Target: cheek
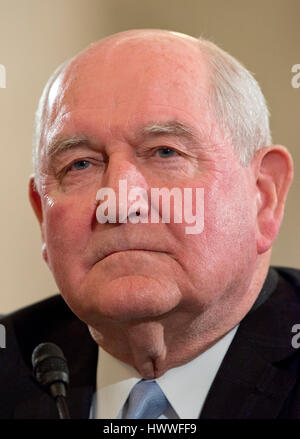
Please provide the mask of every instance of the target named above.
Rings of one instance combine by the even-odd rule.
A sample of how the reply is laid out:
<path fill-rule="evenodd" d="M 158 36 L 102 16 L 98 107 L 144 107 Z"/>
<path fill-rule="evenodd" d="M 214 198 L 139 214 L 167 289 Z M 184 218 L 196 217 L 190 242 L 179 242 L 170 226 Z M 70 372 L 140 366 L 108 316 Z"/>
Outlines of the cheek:
<path fill-rule="evenodd" d="M 234 172 L 227 172 L 226 176 L 221 181 L 217 180 L 212 183 L 207 192 L 207 201 L 206 205 L 207 219 L 207 225 L 213 229 L 219 230 L 226 235 L 236 236 L 240 236 L 243 232 L 250 231 L 255 225 L 256 212 L 255 195 L 248 172 L 232 171 Z"/>
<path fill-rule="evenodd" d="M 216 188 L 207 194 L 205 216 L 206 234 L 218 234 L 226 240 L 226 237 L 234 239 L 239 237 L 243 239 L 244 234 L 255 230 L 255 212 L 253 208 L 254 206 L 250 197 L 246 190 L 238 183 L 234 185 Z"/>
<path fill-rule="evenodd" d="M 52 270 L 58 270 L 64 266 L 72 260 L 72 265 L 80 262 L 78 255 L 83 255 L 87 245 L 95 217 L 96 201 L 93 200 L 89 202 L 79 197 L 71 197 L 65 198 L 61 197 L 59 200 L 53 201 L 52 205 L 46 208 L 44 228 L 45 234 L 45 239 L 48 255 L 49 265 Z"/>
<path fill-rule="evenodd" d="M 202 233 L 195 235 L 187 235 L 184 228 L 177 227 L 176 232 L 182 243 L 183 250 L 181 260 L 186 270 L 199 282 L 199 277 L 207 279 L 208 276 L 212 281 L 217 280 L 217 275 L 222 276 L 226 271 L 226 277 L 235 270 L 244 270 L 247 266 L 255 261 L 256 255 L 256 243 L 255 239 L 256 225 L 255 221 L 256 215 L 254 199 L 243 175 L 238 179 L 231 176 L 226 179 L 206 181 L 204 186 L 204 227 Z"/>

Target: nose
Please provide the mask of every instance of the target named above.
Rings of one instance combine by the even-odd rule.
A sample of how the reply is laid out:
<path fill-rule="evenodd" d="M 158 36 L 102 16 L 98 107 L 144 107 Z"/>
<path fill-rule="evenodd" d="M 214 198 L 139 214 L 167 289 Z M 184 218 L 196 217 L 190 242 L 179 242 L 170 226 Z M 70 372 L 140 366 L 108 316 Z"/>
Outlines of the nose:
<path fill-rule="evenodd" d="M 116 154 L 115 156 L 111 156 L 109 162 L 105 175 L 102 181 L 103 185 L 97 194 L 97 199 L 99 203 L 97 210 L 97 218 L 98 222 L 124 223 L 129 221 L 133 223 L 142 222 L 147 222 L 149 208 L 148 199 L 149 186 L 143 173 L 136 163 L 126 156 Z"/>

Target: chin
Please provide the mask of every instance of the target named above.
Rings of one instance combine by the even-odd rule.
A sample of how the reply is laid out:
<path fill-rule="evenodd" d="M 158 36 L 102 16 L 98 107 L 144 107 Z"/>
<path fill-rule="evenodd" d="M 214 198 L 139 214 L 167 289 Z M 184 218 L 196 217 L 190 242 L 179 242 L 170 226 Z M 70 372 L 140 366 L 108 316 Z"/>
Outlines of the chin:
<path fill-rule="evenodd" d="M 178 289 L 173 286 L 173 288 L 163 282 L 163 280 L 158 280 L 145 276 L 127 275 L 129 276 L 120 277 L 109 282 L 102 284 L 101 289 L 94 288 L 89 292 L 89 296 L 93 305 L 93 311 L 104 317 L 119 321 L 127 321 L 156 318 L 161 316 L 171 311 L 178 305 L 181 299 L 181 295 Z"/>

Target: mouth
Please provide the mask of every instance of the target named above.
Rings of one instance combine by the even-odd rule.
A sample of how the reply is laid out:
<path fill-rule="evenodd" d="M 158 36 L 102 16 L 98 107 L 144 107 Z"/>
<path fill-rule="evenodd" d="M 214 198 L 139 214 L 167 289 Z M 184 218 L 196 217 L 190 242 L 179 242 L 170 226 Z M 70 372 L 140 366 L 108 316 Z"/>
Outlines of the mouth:
<path fill-rule="evenodd" d="M 126 252 L 147 252 L 158 253 L 162 253 L 162 252 L 155 250 L 145 249 L 132 248 L 128 249 L 124 249 L 116 250 L 110 252 L 101 258 L 102 261 L 104 259 L 115 254 L 118 254 Z"/>

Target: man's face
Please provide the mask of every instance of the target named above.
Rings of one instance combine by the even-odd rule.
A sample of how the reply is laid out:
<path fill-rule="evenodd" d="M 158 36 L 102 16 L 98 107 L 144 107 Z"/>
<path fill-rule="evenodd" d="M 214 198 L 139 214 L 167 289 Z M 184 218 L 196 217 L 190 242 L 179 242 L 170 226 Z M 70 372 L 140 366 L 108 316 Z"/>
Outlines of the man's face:
<path fill-rule="evenodd" d="M 64 299 L 80 318 L 99 330 L 108 324 L 166 318 L 172 331 L 176 331 L 179 320 L 191 328 L 200 315 L 223 305 L 224 313 L 237 303 L 248 287 L 257 256 L 255 238 L 256 233 L 254 183 L 250 169 L 242 167 L 231 146 L 223 136 L 209 106 L 210 83 L 206 61 L 196 45 L 188 39 L 165 37 L 150 44 L 148 39 L 111 41 L 91 50 L 56 80 L 50 91 L 42 136 L 41 167 L 42 232 L 46 247 L 47 259 Z M 150 195 L 151 188 L 204 188 L 204 228 L 201 234 L 186 234 L 186 223 L 123 223 L 99 224 L 96 218 L 96 193 L 102 187 L 111 187 L 118 195 L 118 182 L 126 179 L 128 188 L 139 187 L 146 189 Z"/>

